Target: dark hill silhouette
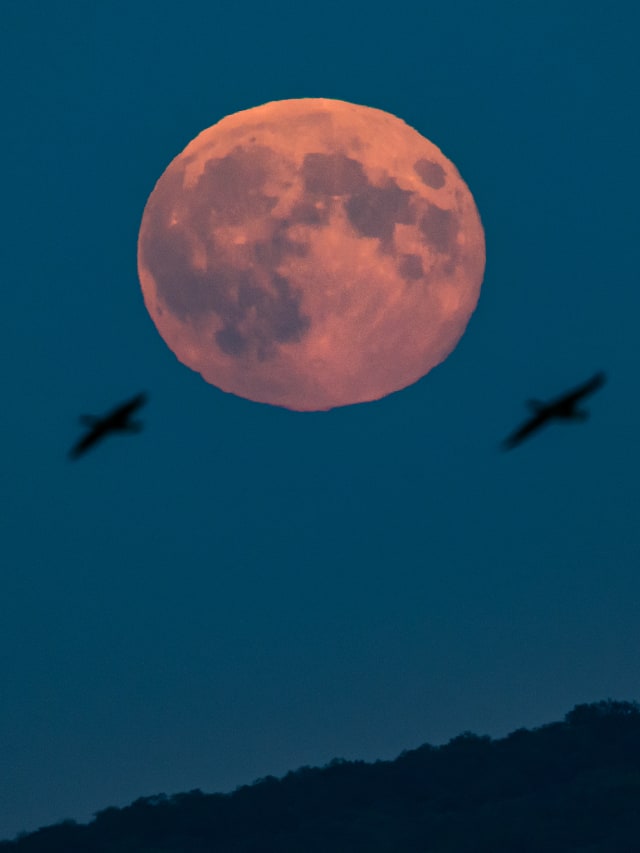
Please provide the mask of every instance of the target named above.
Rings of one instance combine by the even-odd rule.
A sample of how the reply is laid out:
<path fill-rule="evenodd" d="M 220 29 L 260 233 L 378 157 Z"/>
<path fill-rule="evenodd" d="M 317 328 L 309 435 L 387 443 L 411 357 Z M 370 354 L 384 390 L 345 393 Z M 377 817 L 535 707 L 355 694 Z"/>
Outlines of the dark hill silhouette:
<path fill-rule="evenodd" d="M 315 853 L 517 853 L 637 853 L 640 849 L 640 704 L 609 700 L 589 705 L 578 705 L 561 721 L 530 730 L 520 729 L 499 741 L 465 732 L 440 748 L 426 745 L 404 753 L 393 761 L 366 762 L 335 760 L 323 768 L 304 767 L 279 779 L 268 777 L 228 794 L 205 794 L 197 790 L 168 797 L 163 794 L 141 798 L 125 808 L 105 808 L 86 826 L 69 821 L 0 843 L 0 853 Z"/>

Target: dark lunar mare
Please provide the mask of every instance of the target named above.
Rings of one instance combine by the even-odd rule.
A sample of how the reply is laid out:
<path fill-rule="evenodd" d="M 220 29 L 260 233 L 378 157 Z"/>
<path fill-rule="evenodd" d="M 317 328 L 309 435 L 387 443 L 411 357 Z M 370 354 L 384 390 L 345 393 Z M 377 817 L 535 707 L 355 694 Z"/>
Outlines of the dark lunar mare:
<path fill-rule="evenodd" d="M 240 225 L 247 220 L 269 218 L 279 199 L 265 192 L 265 184 L 271 175 L 294 168 L 265 145 L 237 146 L 227 156 L 207 161 L 202 175 L 193 187 L 184 189 L 185 170 L 191 158 L 173 164 L 161 178 L 149 201 L 141 244 L 142 257 L 156 283 L 161 302 L 180 320 L 196 325 L 214 312 L 222 322 L 222 327 L 215 335 L 215 343 L 227 355 L 239 358 L 252 357 L 262 361 L 275 357 L 280 344 L 300 342 L 311 326 L 311 318 L 301 310 L 302 294 L 287 277 L 274 273 L 265 278 L 265 272 L 276 268 L 288 256 L 304 257 L 309 247 L 289 237 L 289 230 L 298 224 L 321 227 L 327 224 L 336 205 L 342 205 L 351 226 L 359 236 L 378 239 L 380 251 L 397 257 L 398 272 L 409 284 L 424 277 L 422 259 L 416 254 L 398 254 L 394 243 L 395 225 L 417 224 L 426 242 L 438 254 L 454 253 L 458 227 L 455 213 L 438 208 L 412 191 L 403 190 L 390 175 L 381 187 L 370 183 L 361 162 L 340 153 L 311 152 L 305 156 L 301 169 L 305 198 L 295 205 L 286 218 L 275 219 L 270 237 L 248 248 L 254 254 L 247 269 L 232 265 L 216 249 L 215 228 Z M 413 166 L 425 184 L 434 188 L 444 185 L 444 170 L 437 164 L 423 158 Z M 194 235 L 206 252 L 206 269 L 200 271 L 191 266 Z"/>

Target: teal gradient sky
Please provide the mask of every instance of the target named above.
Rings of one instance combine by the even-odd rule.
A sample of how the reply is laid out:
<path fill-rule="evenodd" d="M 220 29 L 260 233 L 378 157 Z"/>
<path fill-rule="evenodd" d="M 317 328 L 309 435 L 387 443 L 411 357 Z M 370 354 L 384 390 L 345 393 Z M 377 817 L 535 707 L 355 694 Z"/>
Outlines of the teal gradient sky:
<path fill-rule="evenodd" d="M 230 790 L 259 776 L 339 758 L 385 759 L 427 741 L 438 744 L 466 729 L 494 735 L 556 719 L 580 701 L 640 698 L 640 561 L 638 339 L 638 15 L 631 3 L 454 2 L 383 7 L 352 3 L 322 6 L 114 0 L 100 3 L 10 1 L 3 5 L 0 52 L 4 86 L 3 335 L 4 392 L 0 575 L 0 838 L 66 818 L 86 821 L 97 810 L 158 792 Z M 176 361 L 156 331 L 144 307 L 136 272 L 136 237 L 146 199 L 168 162 L 201 130 L 233 112 L 279 98 L 333 97 L 393 112 L 431 140 L 455 163 L 474 195 L 485 228 L 488 267 L 478 307 L 455 353 L 419 383 L 377 402 L 310 415 L 262 405 L 222 393 Z M 589 401 L 588 423 L 550 428 L 508 455 L 498 444 L 523 419 L 527 397 L 550 398 L 603 369 L 609 384 Z M 111 439 L 74 464 L 66 458 L 83 411 L 99 413 L 142 389 L 150 393 L 142 435 Z"/>

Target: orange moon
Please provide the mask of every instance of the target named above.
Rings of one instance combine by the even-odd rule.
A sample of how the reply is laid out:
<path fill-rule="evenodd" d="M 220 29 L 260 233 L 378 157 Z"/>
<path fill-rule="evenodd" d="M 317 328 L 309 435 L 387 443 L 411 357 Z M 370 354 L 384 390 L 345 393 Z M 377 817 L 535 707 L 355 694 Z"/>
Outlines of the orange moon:
<path fill-rule="evenodd" d="M 138 239 L 138 270 L 146 307 L 161 336 L 179 360 L 219 389 L 256 401 L 302 411 L 321 410 L 377 399 L 412 384 L 445 359 L 459 341 L 478 300 L 485 264 L 484 232 L 474 200 L 456 168 L 437 147 L 397 117 L 380 110 L 332 99 L 308 98 L 277 101 L 230 115 L 198 135 L 168 166 L 151 193 L 144 210 Z"/>

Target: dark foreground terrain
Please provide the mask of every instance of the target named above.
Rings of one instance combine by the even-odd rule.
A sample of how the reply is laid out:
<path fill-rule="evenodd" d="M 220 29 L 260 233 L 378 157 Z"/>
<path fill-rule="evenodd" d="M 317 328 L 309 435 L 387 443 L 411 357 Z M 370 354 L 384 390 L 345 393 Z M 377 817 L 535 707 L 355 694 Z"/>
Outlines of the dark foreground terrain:
<path fill-rule="evenodd" d="M 521 729 L 498 741 L 465 732 L 442 747 L 423 746 L 404 753 L 395 760 L 372 763 L 336 760 L 324 768 L 302 768 L 280 779 L 268 777 L 228 794 L 205 794 L 198 790 L 171 796 L 142 797 L 126 808 L 105 808 L 86 826 L 67 821 L 0 844 L 0 853 L 166 853 L 379 853 L 574 853 L 640 853 L 640 704 L 609 701 L 575 707 L 562 721 L 531 730 Z"/>

